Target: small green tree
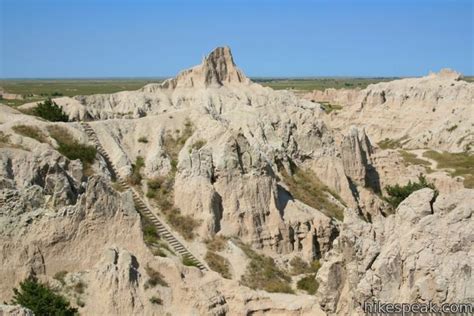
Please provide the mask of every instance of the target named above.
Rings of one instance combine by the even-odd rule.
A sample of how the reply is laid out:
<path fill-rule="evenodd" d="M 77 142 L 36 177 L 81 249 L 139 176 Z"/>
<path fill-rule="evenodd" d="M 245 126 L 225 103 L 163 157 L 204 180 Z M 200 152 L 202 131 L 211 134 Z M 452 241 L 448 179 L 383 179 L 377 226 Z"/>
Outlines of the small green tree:
<path fill-rule="evenodd" d="M 53 101 L 50 99 L 48 99 L 41 103 L 38 103 L 36 108 L 34 108 L 33 113 L 38 116 L 43 118 L 49 121 L 56 122 L 60 121 L 64 122 L 68 122 L 68 117 L 65 113 L 60 106 L 59 106 Z"/>
<path fill-rule="evenodd" d="M 21 282 L 19 289 L 13 289 L 14 295 L 12 303 L 14 305 L 18 304 L 33 311 L 35 315 L 47 315 L 70 316 L 77 314 L 77 309 L 71 307 L 70 304 L 65 297 L 54 293 L 48 286 L 38 281 L 37 278 L 33 276 Z"/>
<path fill-rule="evenodd" d="M 418 178 L 418 182 L 413 182 L 409 181 L 407 185 L 401 186 L 397 184 L 393 186 L 386 186 L 386 190 L 388 195 L 385 199 L 391 206 L 395 208 L 405 199 L 413 192 L 425 188 L 431 188 L 437 192 L 435 186 L 427 181 L 424 175 L 420 174 Z"/>

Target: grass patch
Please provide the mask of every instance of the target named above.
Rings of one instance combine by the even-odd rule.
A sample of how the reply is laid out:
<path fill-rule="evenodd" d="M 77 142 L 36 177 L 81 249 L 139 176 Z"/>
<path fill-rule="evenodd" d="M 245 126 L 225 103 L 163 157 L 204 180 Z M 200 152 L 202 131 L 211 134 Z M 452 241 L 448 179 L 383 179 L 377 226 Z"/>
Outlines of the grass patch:
<path fill-rule="evenodd" d="M 113 181 L 112 184 L 113 189 L 117 191 L 118 192 L 124 192 L 125 190 L 125 189 L 119 182 Z"/>
<path fill-rule="evenodd" d="M 152 296 L 149 300 L 152 304 L 162 305 L 163 303 L 162 299 L 156 296 Z"/>
<path fill-rule="evenodd" d="M 166 215 L 167 220 L 173 227 L 175 229 L 187 240 L 192 240 L 195 236 L 194 231 L 200 224 L 200 222 L 196 220 L 190 215 L 182 215 L 178 209 L 174 208 L 173 210 L 169 211 Z"/>
<path fill-rule="evenodd" d="M 161 210 L 164 213 L 168 223 L 176 230 L 187 240 L 192 240 L 195 236 L 194 231 L 201 223 L 189 215 L 182 215 L 180 210 L 174 206 L 173 196 L 174 174 L 172 171 L 167 177 L 159 177 L 148 180 L 147 185 L 148 189 L 146 195 L 149 198 L 154 199 Z"/>
<path fill-rule="evenodd" d="M 178 156 L 187 139 L 193 134 L 193 128 L 192 123 L 188 120 L 186 120 L 184 128 L 182 132 L 177 132 L 178 136 L 174 137 L 168 131 L 163 140 L 163 146 L 170 159 L 172 169 L 167 176 L 154 178 L 147 181 L 147 198 L 154 199 L 161 210 L 165 215 L 168 223 L 176 230 L 187 240 L 192 240 L 194 237 L 194 229 L 199 226 L 200 222 L 196 220 L 191 216 L 187 215 L 182 215 L 180 210 L 174 206 L 174 183 L 177 167 Z"/>
<path fill-rule="evenodd" d="M 448 128 L 447 129 L 448 132 L 451 132 L 458 128 L 458 125 L 454 125 Z"/>
<path fill-rule="evenodd" d="M 182 264 L 186 266 L 198 267 L 198 263 L 193 259 L 185 255 L 185 256 L 182 257 Z"/>
<path fill-rule="evenodd" d="M 8 147 L 9 144 L 10 146 L 10 135 L 6 135 L 4 132 L 0 131 L 0 147 Z"/>
<path fill-rule="evenodd" d="M 205 258 L 204 258 L 208 265 L 212 270 L 217 272 L 221 274 L 222 276 L 223 277 L 227 279 L 231 279 L 230 264 L 228 260 L 220 255 L 212 251 L 207 251 Z"/>
<path fill-rule="evenodd" d="M 25 103 L 35 101 L 37 98 L 50 96 L 52 97 L 61 95 L 66 96 L 85 95 L 111 93 L 127 90 L 137 90 L 149 83 L 158 83 L 162 81 L 161 77 L 154 79 L 91 79 L 48 79 L 20 80 L 16 79 L 10 80 L 0 80 L 0 86 L 9 93 L 18 94 L 23 96 L 26 100 L 17 100 Z"/>
<path fill-rule="evenodd" d="M 158 243 L 160 238 L 156 227 L 153 223 L 149 218 L 145 216 L 141 216 L 141 225 L 143 233 L 143 237 L 146 244 L 154 244 Z"/>
<path fill-rule="evenodd" d="M 297 282 L 297 287 L 298 289 L 306 291 L 308 294 L 313 295 L 316 293 L 319 286 L 319 284 L 315 278 L 316 274 L 311 274 L 304 277 Z"/>
<path fill-rule="evenodd" d="M 227 244 L 227 239 L 226 237 L 218 236 L 214 236 L 214 238 L 205 241 L 207 248 L 210 251 L 216 252 L 223 251 L 225 248 Z"/>
<path fill-rule="evenodd" d="M 386 149 L 392 149 L 401 148 L 403 145 L 403 141 L 404 141 L 408 139 L 408 136 L 406 135 L 398 139 L 392 139 L 386 138 L 378 143 L 378 145 L 381 149 L 385 150 Z"/>
<path fill-rule="evenodd" d="M 336 104 L 332 104 L 328 102 L 321 101 L 317 103 L 320 103 L 323 110 L 328 114 L 332 112 L 333 111 L 341 110 L 342 108 L 342 106 Z"/>
<path fill-rule="evenodd" d="M 185 122 L 184 128 L 182 132 L 178 131 L 174 137 L 170 131 L 167 132 L 163 139 L 163 147 L 165 151 L 170 158 L 171 161 L 177 161 L 179 153 L 183 147 L 189 137 L 191 137 L 194 131 L 192 123 L 187 119 Z"/>
<path fill-rule="evenodd" d="M 206 140 L 199 139 L 201 140 L 198 140 L 192 144 L 190 151 L 194 150 L 198 150 L 202 148 L 202 147 L 206 145 Z"/>
<path fill-rule="evenodd" d="M 148 139 L 145 137 L 143 136 L 138 138 L 138 142 L 143 143 L 148 143 Z"/>
<path fill-rule="evenodd" d="M 305 261 L 299 257 L 294 257 L 290 262 L 291 269 L 291 273 L 294 275 L 298 275 L 308 273 L 317 273 L 320 267 L 320 263 L 318 260 L 314 260 L 309 264 Z"/>
<path fill-rule="evenodd" d="M 131 185 L 140 185 L 142 180 L 142 177 L 141 170 L 145 165 L 144 158 L 141 156 L 137 156 L 135 161 L 136 162 L 132 164 L 132 172 L 130 176 L 129 174 L 128 181 Z"/>
<path fill-rule="evenodd" d="M 325 185 L 321 182 L 314 172 L 308 169 L 304 171 L 293 165 L 292 167 L 293 171 L 293 175 L 289 175 L 284 168 L 278 168 L 293 197 L 314 208 L 320 210 L 328 216 L 333 217 L 339 220 L 343 221 L 343 209 L 337 205 L 331 202 L 327 194 L 330 194 L 344 204 L 338 195 L 333 192 Z"/>
<path fill-rule="evenodd" d="M 23 136 L 31 138 L 36 140 L 41 143 L 45 143 L 47 142 L 47 138 L 45 134 L 39 128 L 34 126 L 21 125 L 17 125 L 12 128 L 16 133 L 17 133 Z"/>
<path fill-rule="evenodd" d="M 239 246 L 244 252 L 250 260 L 246 272 L 242 275 L 241 282 L 243 285 L 253 289 L 261 289 L 270 292 L 294 293 L 290 285 L 291 277 L 284 271 L 278 268 L 274 262 L 273 258 L 263 255 L 257 253 L 249 246 L 241 243 Z"/>
<path fill-rule="evenodd" d="M 168 244 L 160 240 L 157 243 L 153 244 L 153 248 L 151 250 L 154 256 L 167 257 L 168 255 L 167 252 L 170 253 L 170 254 L 175 255 L 175 253 L 169 248 Z M 168 251 L 166 252 L 164 250 Z"/>
<path fill-rule="evenodd" d="M 97 151 L 95 147 L 87 145 L 81 144 L 76 140 L 73 137 L 66 128 L 59 126 L 49 126 L 48 129 L 51 137 L 57 141 L 58 145 L 57 150 L 63 155 L 67 157 L 68 159 L 73 160 L 79 159 L 82 163 L 84 167 L 84 170 L 88 170 L 95 159 Z"/>
<path fill-rule="evenodd" d="M 84 293 L 87 286 L 86 285 L 82 280 L 81 280 L 74 284 L 73 289 L 76 293 L 81 294 L 83 294 Z"/>
<path fill-rule="evenodd" d="M 81 307 L 85 307 L 85 305 L 86 305 L 84 301 L 82 301 L 80 297 L 77 297 L 76 300 L 76 304 L 77 306 L 83 308 Z"/>
<path fill-rule="evenodd" d="M 403 150 L 399 150 L 399 152 L 403 159 L 406 166 L 411 165 L 421 165 L 426 167 L 430 167 L 431 165 L 432 164 L 428 161 L 417 157 L 416 154 L 411 153 Z"/>
<path fill-rule="evenodd" d="M 386 186 L 386 190 L 389 197 L 385 197 L 385 200 L 394 208 L 398 207 L 400 203 L 408 197 L 412 193 L 421 189 L 426 188 L 430 188 L 436 191 L 436 189 L 433 184 L 427 182 L 426 178 L 422 174 L 418 178 L 418 182 L 413 182 L 409 181 L 407 185 L 401 186 L 397 184 L 393 186 Z"/>
<path fill-rule="evenodd" d="M 443 152 L 441 153 L 432 150 L 424 152 L 423 156 L 435 160 L 437 163 L 437 167 L 443 169 L 449 169 L 449 173 L 453 176 L 462 176 L 464 179 L 464 186 L 467 188 L 474 188 L 474 156 L 466 152 L 460 153 L 455 153 Z"/>
<path fill-rule="evenodd" d="M 64 286 L 65 284 L 65 276 L 66 276 L 68 272 L 63 270 L 64 271 L 60 271 L 56 273 L 53 277 L 54 279 L 58 281 Z"/>
<path fill-rule="evenodd" d="M 144 268 L 149 278 L 144 285 L 146 289 L 151 287 L 152 288 L 158 285 L 165 286 L 163 287 L 167 287 L 169 286 L 167 282 L 165 281 L 163 276 L 160 272 L 155 270 L 149 266 L 148 265 Z"/>

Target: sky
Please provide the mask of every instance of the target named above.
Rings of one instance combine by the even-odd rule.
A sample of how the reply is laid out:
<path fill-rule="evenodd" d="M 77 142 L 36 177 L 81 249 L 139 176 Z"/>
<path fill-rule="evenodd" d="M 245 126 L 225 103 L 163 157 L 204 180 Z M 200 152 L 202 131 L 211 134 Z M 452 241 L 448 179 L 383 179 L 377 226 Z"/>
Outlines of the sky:
<path fill-rule="evenodd" d="M 364 76 L 419 76 L 448 67 L 473 76 L 474 52 L 473 0 L 229 0 L 0 0 L 0 78 L 171 77 L 184 69 L 197 64 L 215 47 L 226 45 L 232 49 L 235 62 L 249 77 Z"/>

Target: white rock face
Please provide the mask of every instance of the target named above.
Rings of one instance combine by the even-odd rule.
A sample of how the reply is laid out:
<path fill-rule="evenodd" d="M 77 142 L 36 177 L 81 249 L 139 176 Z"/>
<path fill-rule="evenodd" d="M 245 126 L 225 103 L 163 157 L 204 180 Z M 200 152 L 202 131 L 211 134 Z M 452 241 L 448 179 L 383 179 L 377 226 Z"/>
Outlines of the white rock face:
<path fill-rule="evenodd" d="M 318 295 L 322 300 L 322 305 L 326 311 L 338 314 L 362 314 L 361 305 L 364 301 L 375 298 L 383 302 L 433 302 L 439 304 L 447 302 L 474 302 L 474 281 L 471 270 L 474 263 L 473 232 L 474 223 L 472 215 L 473 211 L 474 190 L 459 190 L 456 194 L 438 196 L 434 202 L 434 191 L 430 189 L 423 189 L 413 193 L 399 205 L 394 215 L 368 223 L 354 216 L 347 216 L 335 249 L 327 257 L 327 261 L 318 275 L 321 284 Z"/>
<path fill-rule="evenodd" d="M 290 161 L 300 164 L 306 163 L 318 176 L 350 203 L 354 202 L 332 134 L 317 116 L 320 111 L 312 102 L 299 100 L 289 92 L 277 92 L 253 83 L 236 68 L 228 48 L 218 48 L 205 58 L 202 64 L 183 72 L 175 78 L 160 85 L 148 85 L 139 91 L 119 93 L 106 96 L 90 96 L 83 99 L 88 117 L 101 118 L 117 117 L 117 113 L 143 107 L 134 119 L 97 121 L 91 123 L 118 170 L 124 175 L 128 174 L 137 156 L 145 157 L 144 176 L 148 178 L 167 174 L 171 170 L 172 161 L 166 153 L 165 142 L 168 134 L 177 135 L 176 130 L 183 131 L 187 119 L 194 127 L 193 135 L 187 140 L 179 154 L 174 190 L 175 205 L 184 213 L 201 221 L 198 237 L 206 239 L 217 233 L 226 236 L 236 236 L 258 248 L 281 254 L 298 252 L 305 258 L 310 259 L 329 249 L 331 243 L 337 234 L 335 222 L 317 210 L 294 200 L 278 177 L 277 160 L 287 165 Z M 192 145 L 202 140 L 205 144 L 197 150 Z M 144 144 L 137 141 L 141 137 L 146 137 L 148 142 Z M 144 98 L 153 98 L 149 106 L 144 103 Z M 315 226 L 322 223 L 329 226 L 322 228 Z M 133 97 L 138 103 L 130 102 Z"/>
<path fill-rule="evenodd" d="M 328 123 L 336 129 L 344 130 L 347 122 L 364 128 L 372 141 L 378 142 L 386 138 L 397 140 L 402 139 L 403 147 L 412 149 L 428 147 L 455 152 L 467 150 L 472 152 L 474 148 L 474 136 L 472 132 L 472 126 L 474 122 L 474 84 L 461 80 L 461 74 L 445 69 L 438 73 L 433 73 L 425 77 L 404 79 L 372 84 L 362 90 L 331 90 L 323 92 L 316 92 L 305 96 L 308 100 L 332 102 L 343 106 L 343 110 L 331 113 Z"/>
<path fill-rule="evenodd" d="M 26 308 L 22 307 L 18 305 L 8 305 L 0 304 L 0 315 L 11 316 L 34 316 L 34 313 L 30 310 Z"/>

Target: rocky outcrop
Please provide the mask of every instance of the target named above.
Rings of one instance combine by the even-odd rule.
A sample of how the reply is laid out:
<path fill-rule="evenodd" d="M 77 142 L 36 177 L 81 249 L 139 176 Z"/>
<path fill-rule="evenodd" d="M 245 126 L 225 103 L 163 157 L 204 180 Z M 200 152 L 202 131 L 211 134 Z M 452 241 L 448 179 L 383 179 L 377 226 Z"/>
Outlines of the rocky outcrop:
<path fill-rule="evenodd" d="M 192 88 L 217 87 L 225 85 L 240 84 L 250 84 L 250 80 L 236 67 L 229 47 L 218 47 L 205 57 L 201 65 L 182 72 L 175 78 L 167 80 L 159 86 L 163 88 L 175 89 L 178 88 Z M 146 86 L 143 91 L 151 90 L 154 86 Z"/>
<path fill-rule="evenodd" d="M 363 186 L 371 186 L 375 180 L 370 177 L 373 169 L 371 160 L 371 156 L 373 151 L 370 142 L 363 129 L 360 136 L 358 129 L 354 126 L 350 128 L 349 133 L 343 139 L 341 145 L 341 153 L 344 170 L 346 174 L 353 182 Z"/>
<path fill-rule="evenodd" d="M 472 247 L 473 233 L 473 208 L 471 202 L 474 198 L 474 192 L 470 190 L 460 190 L 456 194 L 436 196 L 432 189 L 423 189 L 415 192 L 399 205 L 394 215 L 368 223 L 348 213 L 335 249 L 326 258 L 327 262 L 323 266 L 318 276 L 321 285 L 318 292 L 322 305 L 326 311 L 337 314 L 362 314 L 361 305 L 364 301 L 376 299 L 382 302 L 432 302 L 437 304 L 459 302 L 474 302 L 474 294 L 471 269 L 474 263 L 474 252 Z"/>
<path fill-rule="evenodd" d="M 309 259 L 319 256 L 327 250 L 335 235 L 336 224 L 316 207 L 311 207 L 295 200 L 279 176 L 275 161 L 284 161 L 298 164 L 307 163 L 304 167 L 312 170 L 345 198 L 352 196 L 332 134 L 323 122 L 317 118 L 318 107 L 310 102 L 298 100 L 293 94 L 286 92 L 276 92 L 245 80 L 235 67 L 228 48 L 219 48 L 209 55 L 202 64 L 193 68 L 174 79 L 174 83 L 163 86 L 148 86 L 134 96 L 151 94 L 159 100 L 162 112 L 156 115 L 152 106 L 144 117 L 131 120 L 110 120 L 91 123 L 105 149 L 122 176 L 127 177 L 137 156 L 143 156 L 145 163 L 142 175 L 146 178 L 165 176 L 171 172 L 173 163 L 177 164 L 174 189 L 174 202 L 182 213 L 202 222 L 197 231 L 198 238 L 207 239 L 217 233 L 227 236 L 237 236 L 258 248 L 282 254 L 297 252 Z M 193 133 L 183 144 L 178 156 L 174 162 L 167 152 L 167 143 L 180 136 L 186 128 L 186 124 L 192 124 Z M 108 106 L 106 101 L 95 100 L 101 104 L 91 103 L 86 106 L 91 112 Z M 326 223 L 329 227 L 315 227 L 315 223 Z M 146 137 L 147 144 L 138 142 L 139 137 Z M 204 83 L 192 87 L 185 82 Z M 321 239 L 321 247 L 317 246 L 317 239 Z M 212 74 L 209 80 L 204 73 Z M 194 144 L 201 144 L 198 149 Z"/>
<path fill-rule="evenodd" d="M 34 316 L 34 313 L 30 310 L 26 308 L 22 307 L 18 305 L 8 305 L 0 304 L 0 315 L 11 316 Z"/>
<path fill-rule="evenodd" d="M 324 90 L 315 90 L 311 92 L 304 95 L 303 97 L 314 102 L 326 102 L 331 104 L 340 105 L 344 105 L 351 104 L 356 101 L 359 95 L 360 89 L 339 89 L 329 88 Z"/>
<path fill-rule="evenodd" d="M 329 90 L 325 93 L 315 91 L 315 95 L 306 95 L 307 99 L 325 101 L 342 105 L 343 109 L 329 115 L 327 122 L 332 127 L 343 131 L 348 122 L 359 127 L 364 127 L 371 140 L 377 143 L 385 139 L 400 140 L 404 148 L 414 149 L 427 147 L 450 151 L 472 151 L 474 147 L 474 136 L 471 131 L 474 120 L 473 102 L 474 98 L 474 84 L 462 80 L 462 75 L 449 69 L 445 69 L 437 73 L 432 73 L 427 76 L 419 78 L 410 78 L 372 84 L 362 90 Z"/>

